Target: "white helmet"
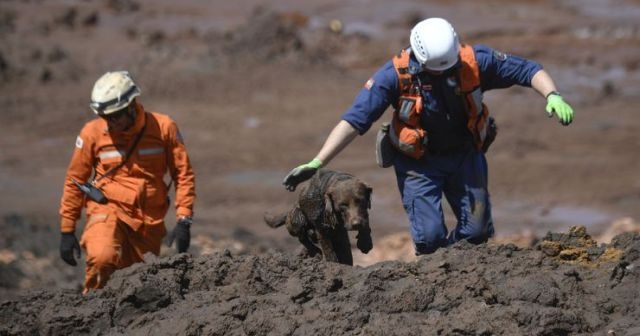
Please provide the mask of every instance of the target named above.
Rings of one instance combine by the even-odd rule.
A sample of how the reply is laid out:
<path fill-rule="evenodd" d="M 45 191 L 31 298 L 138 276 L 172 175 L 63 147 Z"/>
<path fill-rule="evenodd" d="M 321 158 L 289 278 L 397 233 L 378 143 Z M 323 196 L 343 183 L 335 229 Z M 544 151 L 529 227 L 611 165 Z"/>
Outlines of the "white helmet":
<path fill-rule="evenodd" d="M 457 35 L 452 26 L 449 22 L 441 18 L 431 18 L 418 22 L 411 31 L 410 40 L 411 50 L 415 57 L 422 66 L 430 70 L 437 71 L 443 71 L 455 65 L 458 61 L 459 43 Z"/>
<path fill-rule="evenodd" d="M 131 77 L 128 71 L 116 71 L 112 72 L 107 72 L 96 81 L 92 89 L 90 107 L 97 115 L 107 115 L 124 108 L 128 106 L 134 98 L 140 95 L 141 91 Z"/>

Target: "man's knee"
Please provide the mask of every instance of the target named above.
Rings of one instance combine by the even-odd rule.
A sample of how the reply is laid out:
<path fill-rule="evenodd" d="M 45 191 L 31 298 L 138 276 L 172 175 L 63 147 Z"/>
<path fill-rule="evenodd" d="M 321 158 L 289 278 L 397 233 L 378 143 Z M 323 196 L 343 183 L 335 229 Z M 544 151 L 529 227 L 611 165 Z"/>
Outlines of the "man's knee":
<path fill-rule="evenodd" d="M 425 230 L 417 231 L 412 231 L 412 237 L 415 245 L 416 255 L 429 254 L 435 252 L 438 248 L 448 246 L 448 241 L 446 229 L 443 224 L 437 226 L 433 226 Z"/>
<path fill-rule="evenodd" d="M 491 222 L 481 225 L 467 226 L 463 229 L 458 232 L 454 232 L 450 240 L 450 243 L 454 243 L 460 240 L 466 240 L 472 244 L 481 244 L 487 242 L 489 238 L 493 236 L 493 226 Z"/>
<path fill-rule="evenodd" d="M 90 289 L 98 289 L 104 287 L 110 277 L 118 268 L 119 253 L 116 249 L 104 247 L 100 253 L 91 254 L 87 253 L 87 265 L 85 277 L 85 286 L 83 294 L 87 294 Z"/>
<path fill-rule="evenodd" d="M 491 237 L 484 232 L 477 232 L 479 233 L 473 235 L 468 238 L 467 237 L 467 241 L 471 243 L 476 245 L 484 243 L 488 241 L 488 238 Z"/>
<path fill-rule="evenodd" d="M 430 254 L 434 252 L 437 248 L 438 247 L 434 248 L 432 247 L 427 244 L 423 243 L 416 243 L 415 246 L 415 255 L 417 256 L 426 254 Z"/>
<path fill-rule="evenodd" d="M 118 267 L 120 256 L 120 252 L 115 248 L 106 246 L 100 249 L 99 253 L 89 254 L 87 256 L 87 263 L 93 267 L 99 269 L 114 269 Z"/>

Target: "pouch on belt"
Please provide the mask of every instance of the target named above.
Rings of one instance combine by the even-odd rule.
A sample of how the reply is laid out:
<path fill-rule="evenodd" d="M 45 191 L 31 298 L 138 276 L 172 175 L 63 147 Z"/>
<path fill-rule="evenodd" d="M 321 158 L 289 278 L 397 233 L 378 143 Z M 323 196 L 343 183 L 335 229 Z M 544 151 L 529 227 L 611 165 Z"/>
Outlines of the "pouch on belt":
<path fill-rule="evenodd" d="M 376 138 L 376 162 L 379 167 L 384 168 L 389 167 L 393 165 L 393 161 L 395 154 L 395 149 L 392 145 L 389 138 L 389 132 L 390 124 L 387 122 L 383 122 L 378 132 Z"/>

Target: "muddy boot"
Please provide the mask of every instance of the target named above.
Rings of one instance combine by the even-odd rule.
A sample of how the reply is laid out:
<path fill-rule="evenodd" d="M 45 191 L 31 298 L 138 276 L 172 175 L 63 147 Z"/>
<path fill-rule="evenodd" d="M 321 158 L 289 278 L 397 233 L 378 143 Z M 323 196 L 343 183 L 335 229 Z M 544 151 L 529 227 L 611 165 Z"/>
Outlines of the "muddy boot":
<path fill-rule="evenodd" d="M 438 248 L 439 247 L 431 247 L 426 244 L 422 243 L 418 243 L 416 244 L 415 245 L 415 255 L 417 256 L 421 255 L 434 253 Z"/>

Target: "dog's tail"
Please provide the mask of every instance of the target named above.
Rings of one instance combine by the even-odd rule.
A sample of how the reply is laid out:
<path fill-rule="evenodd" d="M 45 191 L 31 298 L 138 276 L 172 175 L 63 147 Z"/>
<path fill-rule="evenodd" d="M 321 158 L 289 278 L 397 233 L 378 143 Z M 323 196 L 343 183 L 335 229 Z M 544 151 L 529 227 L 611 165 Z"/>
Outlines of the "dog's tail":
<path fill-rule="evenodd" d="M 267 213 L 263 216 L 265 223 L 272 228 L 277 228 L 285 224 L 286 219 L 287 217 L 287 213 L 280 214 L 278 215 L 274 215 Z"/>

